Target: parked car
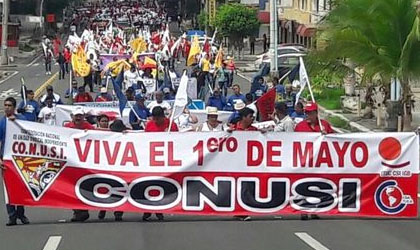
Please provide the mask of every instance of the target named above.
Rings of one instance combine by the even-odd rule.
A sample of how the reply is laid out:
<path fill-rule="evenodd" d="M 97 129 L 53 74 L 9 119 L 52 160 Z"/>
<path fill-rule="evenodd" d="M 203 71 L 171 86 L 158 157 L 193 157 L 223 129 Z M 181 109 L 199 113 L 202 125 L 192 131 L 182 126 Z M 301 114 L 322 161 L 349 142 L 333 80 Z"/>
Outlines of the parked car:
<path fill-rule="evenodd" d="M 283 45 L 278 47 L 278 49 L 277 54 L 279 59 L 278 64 L 279 68 L 282 65 L 297 65 L 293 62 L 298 62 L 298 57 L 305 56 L 306 56 L 307 52 L 307 49 L 302 46 L 293 45 L 293 46 L 286 45 L 286 46 Z M 270 63 L 272 58 L 274 54 L 272 50 L 271 49 L 267 52 L 257 56 L 257 58 L 254 63 L 254 65 L 257 70 L 261 68 L 262 63 Z"/>

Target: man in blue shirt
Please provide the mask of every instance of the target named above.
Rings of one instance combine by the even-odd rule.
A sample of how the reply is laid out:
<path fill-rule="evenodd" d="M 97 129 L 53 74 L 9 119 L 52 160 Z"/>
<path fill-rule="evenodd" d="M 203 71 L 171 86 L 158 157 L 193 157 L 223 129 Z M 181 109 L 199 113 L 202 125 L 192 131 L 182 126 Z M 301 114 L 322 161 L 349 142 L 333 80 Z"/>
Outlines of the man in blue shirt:
<path fill-rule="evenodd" d="M 246 102 L 246 98 L 245 97 L 240 91 L 240 87 L 238 84 L 234 84 L 232 87 L 234 94 L 229 97 L 228 100 L 227 105 L 225 109 L 228 110 L 233 111 L 236 100 L 240 99 L 241 100 L 245 103 Z"/>
<path fill-rule="evenodd" d="M 1 150 L 1 154 L 0 167 L 5 171 L 2 160 L 3 160 L 4 148 L 5 143 L 6 129 L 7 119 L 13 121 L 17 119 L 20 120 L 27 120 L 24 116 L 20 114 L 15 114 L 16 104 L 16 100 L 12 97 L 7 97 L 4 102 L 4 111 L 5 115 L 0 120 L 0 134 Z M 6 226 L 12 226 L 17 224 L 17 219 L 20 219 L 23 224 L 29 224 L 29 220 L 24 214 L 24 206 L 17 206 L 9 204 L 6 204 L 7 212 L 8 212 L 9 220 L 6 224 Z"/>
<path fill-rule="evenodd" d="M 144 103 L 145 99 L 141 94 L 137 94 L 135 97 L 136 103 L 133 107 L 129 114 L 129 121 L 134 131 L 135 130 L 140 130 L 144 129 L 144 121 L 148 119 L 147 118 L 151 116 L 151 115 Z M 141 120 L 138 119 L 139 116 Z"/>
<path fill-rule="evenodd" d="M 22 114 L 28 121 L 37 121 L 38 115 L 40 111 L 40 106 L 37 101 L 34 100 L 34 91 L 32 90 L 27 90 L 26 93 L 26 103 L 22 100 L 19 104 L 17 109 L 18 113 Z"/>
<path fill-rule="evenodd" d="M 209 97 L 207 104 L 208 105 L 206 106 L 217 107 L 218 110 L 224 110 L 225 107 L 227 103 L 226 104 L 226 100 L 225 96 L 221 95 L 220 91 L 218 87 L 216 87 L 213 91 L 213 95 Z"/>

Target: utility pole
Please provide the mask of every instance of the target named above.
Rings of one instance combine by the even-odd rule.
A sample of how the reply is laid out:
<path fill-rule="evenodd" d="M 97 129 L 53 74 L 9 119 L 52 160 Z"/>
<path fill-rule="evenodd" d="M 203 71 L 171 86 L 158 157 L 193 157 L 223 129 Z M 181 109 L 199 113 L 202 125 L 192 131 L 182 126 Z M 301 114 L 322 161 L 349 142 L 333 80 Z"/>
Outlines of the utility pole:
<path fill-rule="evenodd" d="M 278 52 L 277 48 L 278 40 L 278 21 L 277 4 L 277 0 L 270 0 L 270 47 L 273 52 L 271 59 L 270 66 L 270 71 L 272 76 L 276 76 L 278 77 Z"/>
<path fill-rule="evenodd" d="M 3 6 L 2 25 L 2 39 L 1 46 L 2 50 L 1 57 L 1 65 L 7 65 L 8 63 L 7 43 L 8 37 L 8 29 L 9 9 L 9 0 L 3 0 Z"/>
<path fill-rule="evenodd" d="M 43 8 L 44 0 L 41 0 L 40 5 L 40 23 L 41 37 L 44 33 L 43 24 Z"/>

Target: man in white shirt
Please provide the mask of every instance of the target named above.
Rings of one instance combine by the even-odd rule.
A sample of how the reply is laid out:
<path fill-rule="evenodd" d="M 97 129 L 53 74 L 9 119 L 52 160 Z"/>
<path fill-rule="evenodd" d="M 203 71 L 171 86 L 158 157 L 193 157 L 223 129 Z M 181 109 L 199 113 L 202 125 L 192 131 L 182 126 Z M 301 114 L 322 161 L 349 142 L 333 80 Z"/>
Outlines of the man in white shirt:
<path fill-rule="evenodd" d="M 56 125 L 56 115 L 55 106 L 53 106 L 53 99 L 51 96 L 47 96 L 45 101 L 47 105 L 41 109 L 39 115 L 38 114 L 39 122 L 41 122 L 48 125 Z"/>
<path fill-rule="evenodd" d="M 130 87 L 137 84 L 137 80 L 138 82 L 140 79 L 140 77 L 136 70 L 135 66 L 133 64 L 130 69 L 130 71 L 126 71 L 124 74 L 124 82 L 125 86 L 124 90 L 125 90 Z"/>
<path fill-rule="evenodd" d="M 275 133 L 276 132 L 294 132 L 294 125 L 295 125 L 292 119 L 287 114 L 287 106 L 285 102 L 279 102 L 275 104 L 275 111 L 273 115 L 272 114 L 272 118 L 276 124 L 274 128 Z"/>
<path fill-rule="evenodd" d="M 166 116 L 167 115 L 169 114 L 171 110 L 171 106 L 168 102 L 163 100 L 163 98 L 164 96 L 162 91 L 156 91 L 155 94 L 155 101 L 153 101 L 147 105 L 147 109 L 148 108 L 150 112 L 152 111 L 154 107 L 158 106 L 162 107 L 165 111 Z"/>
<path fill-rule="evenodd" d="M 43 106 L 47 105 L 46 104 L 46 98 L 50 96 L 52 97 L 53 106 L 55 107 L 55 105 L 59 104 L 63 104 L 63 103 L 59 94 L 53 92 L 53 87 L 50 85 L 46 87 L 47 93 L 43 95 L 40 99 L 40 104 Z"/>

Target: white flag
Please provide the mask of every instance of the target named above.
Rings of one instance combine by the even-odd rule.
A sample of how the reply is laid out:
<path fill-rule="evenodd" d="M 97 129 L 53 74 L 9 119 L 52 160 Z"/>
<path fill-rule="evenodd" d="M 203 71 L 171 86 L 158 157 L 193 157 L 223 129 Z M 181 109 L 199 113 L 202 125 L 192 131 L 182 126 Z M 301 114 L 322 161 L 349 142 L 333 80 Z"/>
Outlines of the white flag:
<path fill-rule="evenodd" d="M 305 88 L 308 83 L 309 85 L 309 79 L 307 73 L 302 57 L 300 57 L 299 60 L 300 64 L 299 71 L 300 85 L 300 89 L 298 93 L 296 94 L 296 98 L 295 105 L 298 102 L 301 94 Z"/>
<path fill-rule="evenodd" d="M 172 114 L 172 120 L 177 118 L 182 114 L 185 107 L 188 103 L 187 87 L 188 83 L 188 77 L 186 72 L 185 70 L 181 78 L 177 93 L 176 93 Z"/>

